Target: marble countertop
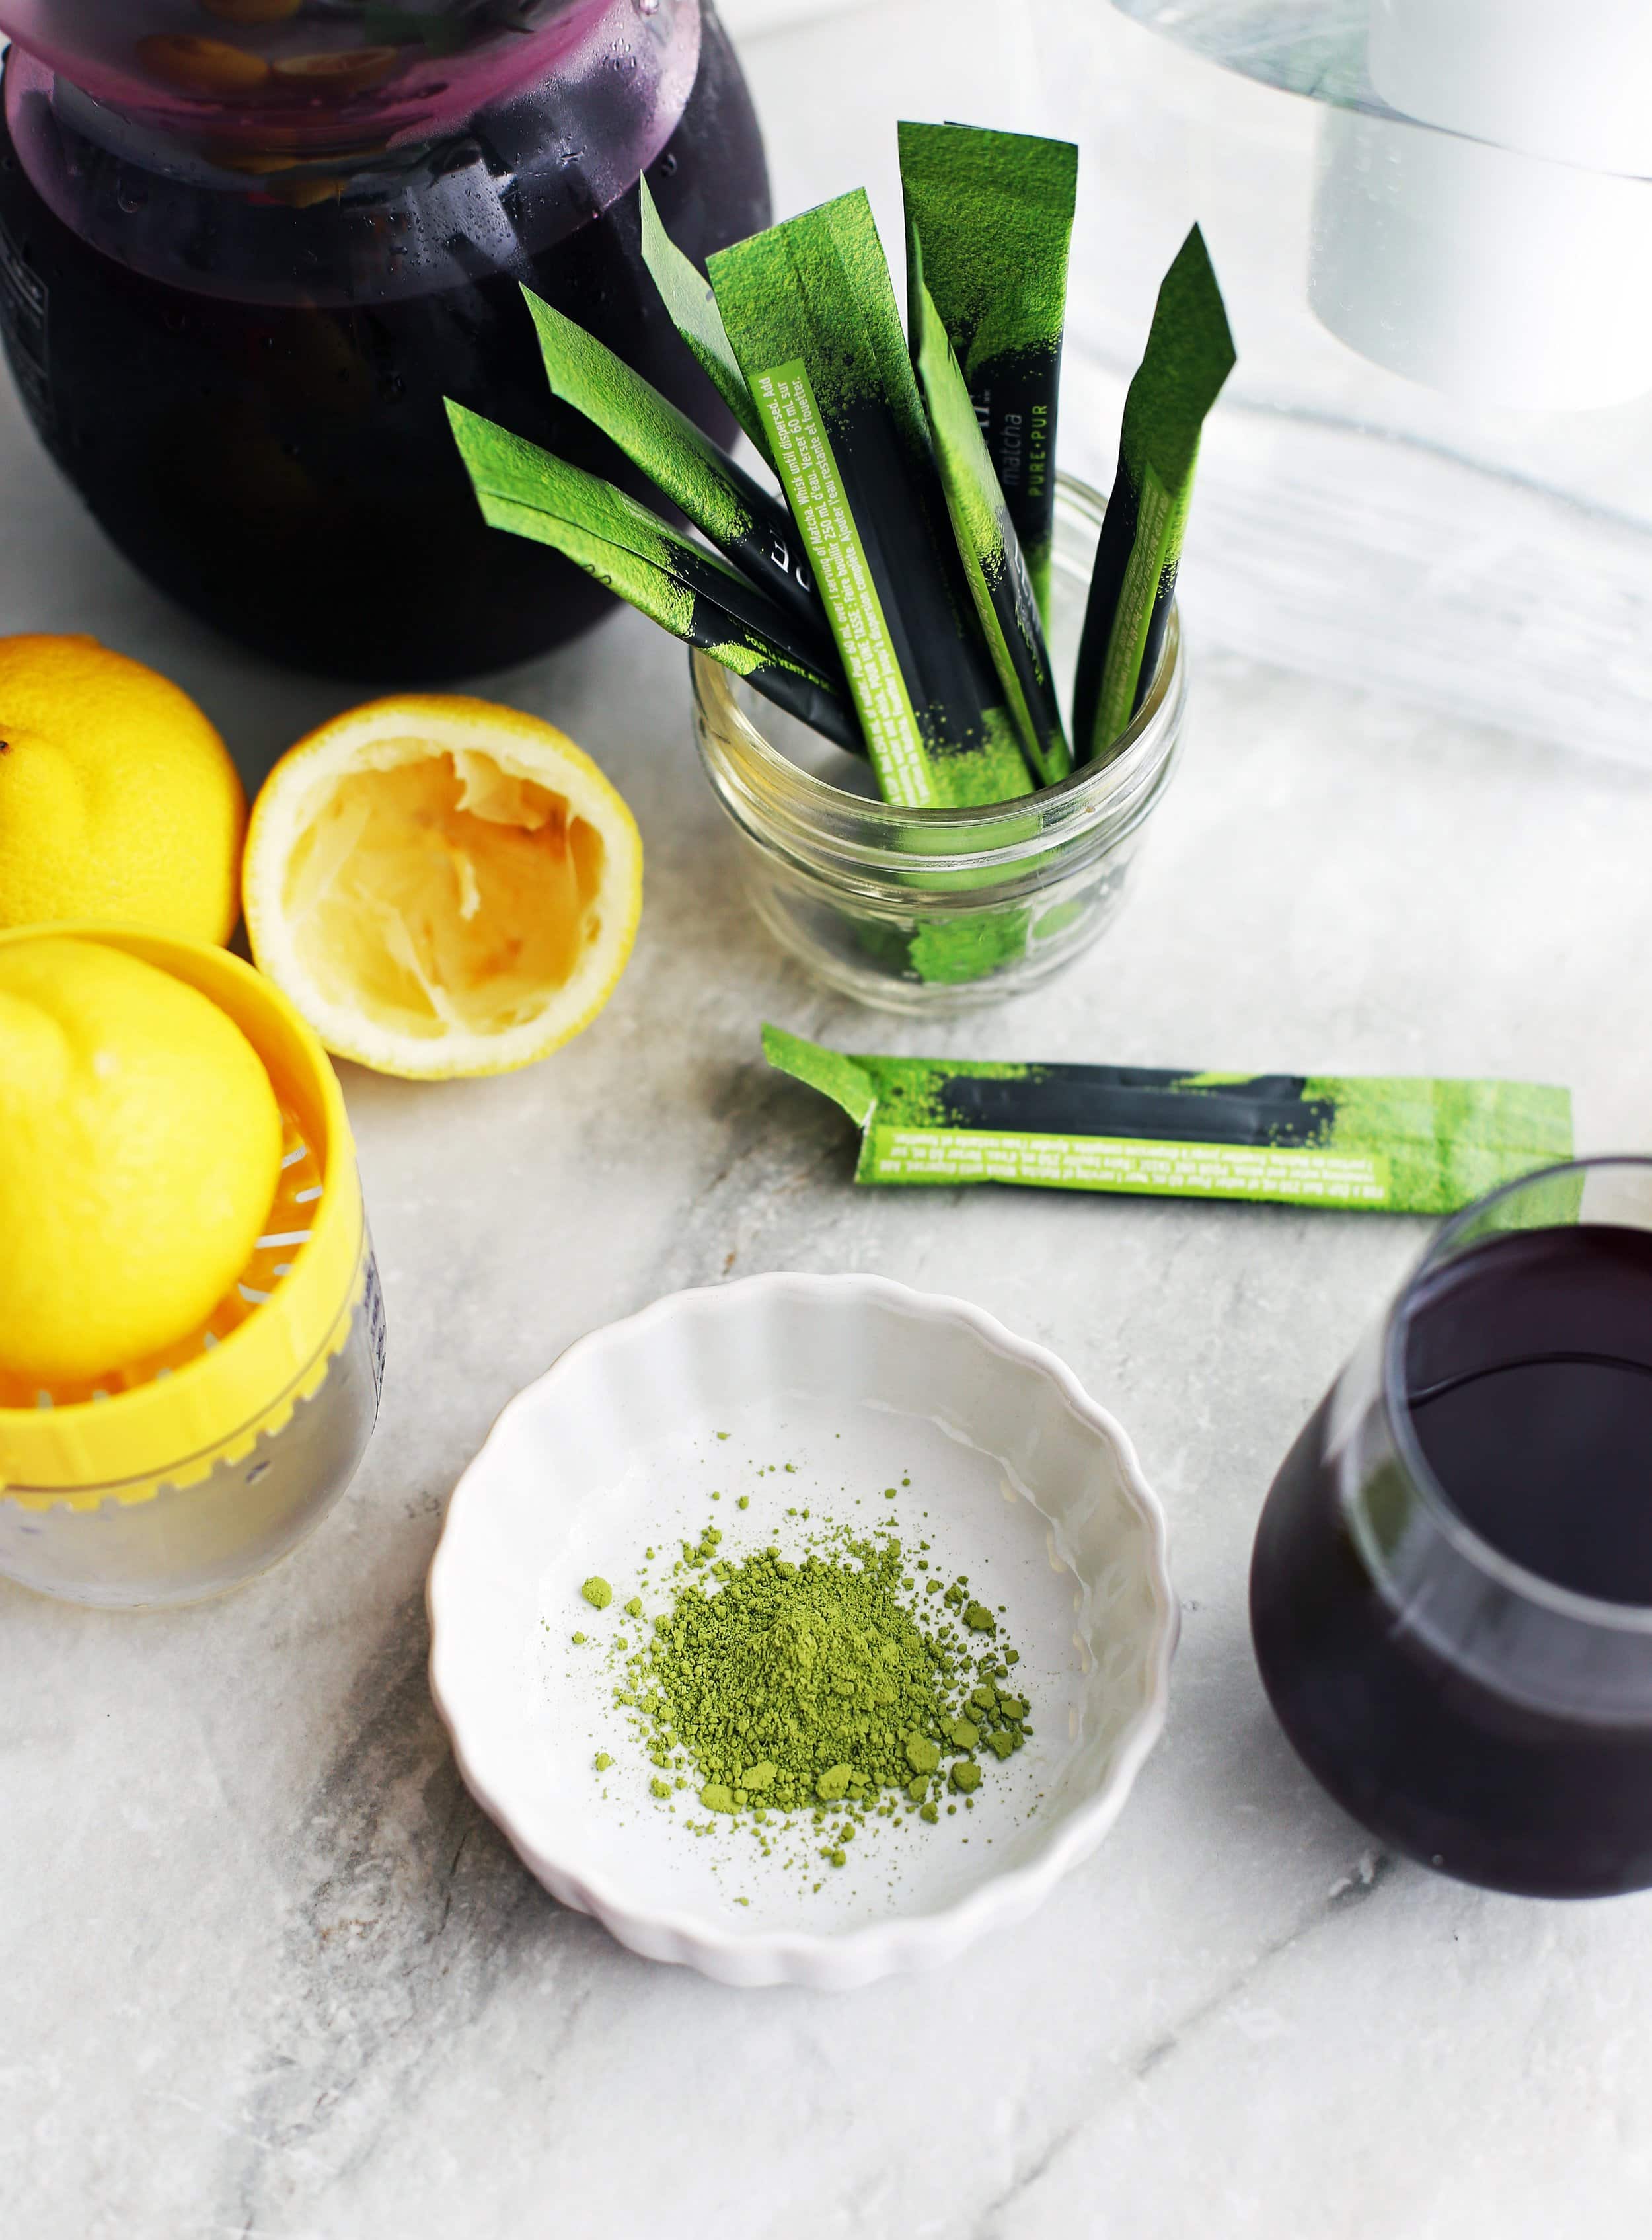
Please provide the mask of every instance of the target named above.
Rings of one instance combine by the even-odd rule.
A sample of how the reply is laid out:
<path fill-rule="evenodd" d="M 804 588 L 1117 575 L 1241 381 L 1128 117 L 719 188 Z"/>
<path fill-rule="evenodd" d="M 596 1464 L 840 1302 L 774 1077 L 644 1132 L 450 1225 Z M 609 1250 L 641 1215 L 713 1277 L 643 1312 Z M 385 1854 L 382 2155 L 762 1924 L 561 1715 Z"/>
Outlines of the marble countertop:
<path fill-rule="evenodd" d="M 1203 645 L 1194 746 L 1159 817 L 1132 906 L 1098 950 L 1047 990 L 927 1034 L 821 996 L 778 957 L 730 886 L 716 812 L 689 745 L 681 657 L 629 614 L 568 652 L 485 686 L 562 723 L 597 756 L 636 809 L 647 850 L 647 903 L 635 963 L 601 1022 L 544 1066 L 496 1081 L 419 1088 L 343 1069 L 387 1296 L 389 1363 L 380 1426 L 358 1478 L 326 1526 L 272 1576 L 201 1610 L 114 1618 L 0 1590 L 0 2225 L 20 2240 L 363 2239 L 956 2235 L 962 2238 L 1522 2240 L 1644 2230 L 1652 2186 L 1652 1898 L 1569 1908 L 1486 1897 L 1384 1856 L 1316 1789 L 1273 1724 L 1252 1663 L 1243 1609 L 1248 1545 L 1272 1468 L 1425 1233 L 1411 1221 L 1011 1192 L 856 1192 L 846 1125 L 759 1062 L 763 1017 L 831 1043 L 1130 1063 L 1525 1076 L 1572 1083 L 1589 1148 L 1644 1145 L 1652 1087 L 1642 976 L 1652 946 L 1652 775 Z M 971 1299 L 1057 1351 L 1129 1430 L 1169 1513 L 1184 1622 L 1168 1730 L 1112 1837 L 1033 1919 L 938 1975 L 843 1997 L 734 1992 L 635 1958 L 545 1896 L 463 1792 L 426 1691 L 423 1581 L 450 1488 L 501 1404 L 579 1333 L 676 1286 L 776 1268 L 873 1270 Z M 350 695 L 245 661 L 179 617 L 112 557 L 30 440 L 9 391 L 0 397 L 0 627 L 88 628 L 178 677 L 224 727 L 250 773 Z M 797 89 L 818 28 L 781 25 L 750 45 L 783 208 L 855 180 Z M 929 113 L 985 114 L 929 10 L 853 129 L 882 134 L 932 66 Z"/>

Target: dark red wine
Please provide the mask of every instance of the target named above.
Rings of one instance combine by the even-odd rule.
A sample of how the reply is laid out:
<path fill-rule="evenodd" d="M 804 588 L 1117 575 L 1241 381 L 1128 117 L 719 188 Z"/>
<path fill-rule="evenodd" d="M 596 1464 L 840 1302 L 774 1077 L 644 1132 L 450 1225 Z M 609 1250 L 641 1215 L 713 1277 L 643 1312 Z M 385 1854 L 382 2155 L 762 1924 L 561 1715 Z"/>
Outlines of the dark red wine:
<path fill-rule="evenodd" d="M 1449 1543 L 1427 1502 L 1408 1501 L 1401 1476 L 1374 1488 L 1366 1506 L 1404 1550 L 1380 1582 L 1352 1531 L 1323 1444 L 1329 1399 L 1298 1439 L 1271 1488 L 1256 1542 L 1249 1591 L 1258 1664 L 1276 1713 L 1303 1760 L 1333 1796 L 1387 1843 L 1469 1882 L 1535 1895 L 1595 1896 L 1652 1885 L 1652 1236 L 1632 1229 L 1586 1225 L 1516 1232 L 1473 1248 L 1423 1279 L 1406 1318 L 1403 1356 L 1409 1416 L 1422 1455 L 1455 1516 L 1500 1556 L 1553 1584 L 1615 1607 L 1592 1616 L 1521 1587 Z"/>
<path fill-rule="evenodd" d="M 101 252 L 58 220 L 34 187 L 0 123 L 0 329 L 18 388 L 42 437 L 115 544 L 143 572 L 206 621 L 260 651 L 302 667 L 396 685 L 444 679 L 522 660 L 570 638 L 611 605 L 611 597 L 558 554 L 486 528 L 450 436 L 442 399 L 448 395 L 644 497 L 648 484 L 582 415 L 550 398 L 519 281 L 603 338 L 721 441 L 733 437 L 734 422 L 675 332 L 642 262 L 636 189 L 598 213 L 573 207 L 563 231 L 530 257 L 490 262 L 479 225 L 474 279 L 352 306 L 246 302 L 163 283 Z M 762 142 L 743 77 L 713 11 L 706 10 L 697 76 L 676 130 L 645 174 L 668 231 L 696 261 L 769 222 Z M 524 156 L 501 147 L 510 131 L 530 139 L 537 123 L 530 102 L 456 142 L 450 161 L 478 179 L 477 203 L 517 223 L 539 178 Z M 454 234 L 436 261 L 465 270 L 470 245 Z M 554 190 L 556 163 L 540 150 L 541 188 Z M 115 190 L 134 197 L 156 192 L 141 177 Z M 538 136 L 554 145 L 554 117 Z"/>

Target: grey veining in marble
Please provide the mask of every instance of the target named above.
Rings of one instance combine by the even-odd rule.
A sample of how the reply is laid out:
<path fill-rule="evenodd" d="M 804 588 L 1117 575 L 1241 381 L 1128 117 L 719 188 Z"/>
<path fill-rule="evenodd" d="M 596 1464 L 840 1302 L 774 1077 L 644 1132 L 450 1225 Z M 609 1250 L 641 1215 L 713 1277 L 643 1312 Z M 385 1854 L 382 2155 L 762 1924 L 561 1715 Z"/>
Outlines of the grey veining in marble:
<path fill-rule="evenodd" d="M 1272 1724 L 1249 1657 L 1243 1603 L 1249 1540 L 1273 1465 L 1424 1233 L 1411 1221 L 1007 1192 L 856 1192 L 846 1124 L 758 1061 L 759 1021 L 859 1046 L 1210 1065 L 1517 1074 L 1572 1083 L 1589 1144 L 1642 1145 L 1649 1134 L 1652 777 L 1207 650 L 1192 750 L 1159 818 L 1134 905 L 1101 950 L 1050 989 L 929 1036 L 819 996 L 776 957 L 729 888 L 716 810 L 691 753 L 680 657 L 641 621 L 618 617 L 581 647 L 489 686 L 567 725 L 635 803 L 647 848 L 647 904 L 636 961 L 598 1025 L 543 1066 L 496 1081 L 421 1088 L 344 1070 L 385 1283 L 390 1362 L 380 1430 L 346 1501 L 293 1560 L 234 1597 L 191 1612 L 113 1618 L 0 1591 L 0 2227 L 20 2240 L 651 2239 L 651 2236 L 1149 2240 L 1534 2240 L 1644 2232 L 1652 2187 L 1652 1900 L 1569 1908 L 1484 1897 L 1388 1858 L 1318 1793 Z M 449 1489 L 502 1403 L 576 1334 L 677 1285 L 786 1266 L 872 1270 L 970 1298 L 1057 1350 L 1129 1430 L 1169 1514 L 1184 1621 L 1169 1730 L 1112 1837 L 1036 1918 L 943 1973 L 845 1997 L 736 1993 L 636 1960 L 544 1896 L 462 1792 L 425 1690 L 422 1583 Z M 29 442 L 9 396 L 0 399 L 0 626 L 90 627 L 197 690 L 253 772 L 346 694 L 244 662 L 192 629 L 110 557 Z M 783 203 L 844 183 L 803 161 L 807 123 L 776 150 Z M 796 32 L 753 48 L 771 116 L 796 66 Z"/>

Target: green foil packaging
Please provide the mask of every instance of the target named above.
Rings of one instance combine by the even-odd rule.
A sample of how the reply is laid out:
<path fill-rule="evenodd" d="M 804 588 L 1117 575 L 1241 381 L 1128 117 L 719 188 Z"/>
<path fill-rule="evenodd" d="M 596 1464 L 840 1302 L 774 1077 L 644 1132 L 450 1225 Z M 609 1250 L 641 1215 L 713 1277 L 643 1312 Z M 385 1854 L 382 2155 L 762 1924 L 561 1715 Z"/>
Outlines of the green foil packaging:
<path fill-rule="evenodd" d="M 644 263 L 683 341 L 700 364 L 760 455 L 768 461 L 767 437 L 730 344 L 708 280 L 666 233 L 644 177 L 639 180 L 642 253 Z"/>
<path fill-rule="evenodd" d="M 843 661 L 883 798 L 918 808 L 987 804 L 1027 794 L 1032 783 L 964 582 L 888 270 L 866 196 L 859 190 L 715 254 L 708 263 L 718 308 L 758 411 Z"/>
<path fill-rule="evenodd" d="M 1070 774 L 1071 767 L 1040 610 L 1018 539 L 964 379 L 924 278 L 922 243 L 915 231 L 909 235 L 909 325 L 914 367 L 919 377 L 945 500 L 978 620 L 1029 766 L 1042 786 L 1055 784 Z"/>
<path fill-rule="evenodd" d="M 1203 422 L 1236 359 L 1220 292 L 1199 228 L 1193 227 L 1162 283 L 1145 353 L 1126 395 L 1117 468 L 1095 562 L 1075 683 L 1072 739 L 1077 762 L 1106 761 L 1150 690 L 1159 665 L 1184 533 Z"/>
<path fill-rule="evenodd" d="M 831 644 L 825 617 L 809 576 L 795 527 L 784 508 L 643 377 L 590 334 L 524 288 L 551 389 L 596 424 L 685 517 L 792 617 L 798 632 L 826 656 Z"/>
<path fill-rule="evenodd" d="M 925 280 L 958 361 L 1042 613 L 1047 620 L 1053 529 L 1057 403 L 1070 239 L 1076 201 L 1078 150 L 1071 143 L 966 126 L 903 122 L 896 128 L 908 233 L 923 240 Z"/>
<path fill-rule="evenodd" d="M 616 488 L 449 400 L 449 420 L 484 517 L 492 525 L 553 547 L 678 638 L 749 680 L 754 690 L 851 751 L 864 752 L 854 714 L 829 650 L 821 665 L 796 648 L 790 618 L 719 556 L 691 543 Z"/>
<path fill-rule="evenodd" d="M 1515 1083 L 1445 1079 L 1231 1075 L 1076 1064 L 1005 1064 L 842 1055 L 768 1025 L 763 1041 L 769 1063 L 836 1102 L 863 1132 L 856 1179 L 863 1183 L 951 1185 L 980 1182 L 1146 1196 L 1270 1202 L 1311 1207 L 1441 1215 L 1458 1210 L 1495 1186 L 1572 1156 L 1571 1097 L 1565 1089 Z"/>

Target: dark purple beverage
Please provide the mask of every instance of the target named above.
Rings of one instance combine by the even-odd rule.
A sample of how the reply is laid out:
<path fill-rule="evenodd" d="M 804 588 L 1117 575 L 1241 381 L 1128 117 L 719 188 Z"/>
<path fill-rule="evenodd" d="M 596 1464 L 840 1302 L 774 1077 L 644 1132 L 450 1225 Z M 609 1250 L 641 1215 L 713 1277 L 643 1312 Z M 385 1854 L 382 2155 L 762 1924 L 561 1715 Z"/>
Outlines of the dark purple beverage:
<path fill-rule="evenodd" d="M 1391 1318 L 1380 1378 L 1357 1358 L 1301 1436 L 1274 1482 L 1257 1534 L 1250 1582 L 1251 1619 L 1258 1661 L 1275 1709 L 1296 1750 L 1329 1791 L 1385 1842 L 1462 1879 L 1535 1896 L 1602 1895 L 1652 1885 L 1652 1233 L 1586 1221 L 1578 1225 L 1445 1234 Z"/>
<path fill-rule="evenodd" d="M 195 613 L 256 650 L 295 665 L 396 686 L 446 680 L 528 658 L 573 637 L 612 605 L 610 595 L 556 553 L 487 529 L 451 439 L 443 403 L 449 396 L 645 497 L 646 482 L 583 416 L 551 397 L 519 286 L 524 283 L 599 337 L 722 441 L 733 437 L 733 421 L 677 336 L 642 261 L 636 177 L 643 170 L 668 231 L 695 261 L 767 223 L 770 211 L 762 143 L 746 83 L 712 7 L 679 0 L 643 10 L 597 0 L 559 0 L 583 38 L 563 77 L 532 83 L 438 138 L 292 162 L 256 152 L 276 128 L 234 118 L 253 150 L 197 137 L 158 143 L 12 49 L 0 138 L 0 341 L 37 432 L 110 537 L 137 568 Z M 609 31 L 634 40 L 635 52 L 607 54 Z"/>

